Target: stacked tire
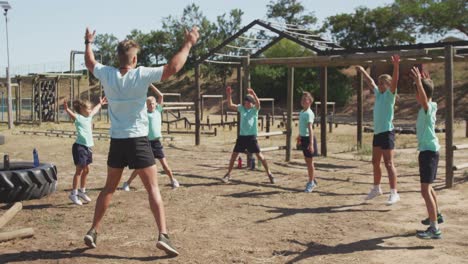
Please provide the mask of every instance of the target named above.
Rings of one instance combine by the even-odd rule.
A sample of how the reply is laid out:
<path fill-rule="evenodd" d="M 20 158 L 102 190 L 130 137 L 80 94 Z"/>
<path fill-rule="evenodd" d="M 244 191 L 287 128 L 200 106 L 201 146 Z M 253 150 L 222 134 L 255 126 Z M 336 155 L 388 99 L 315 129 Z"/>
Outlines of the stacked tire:
<path fill-rule="evenodd" d="M 47 163 L 41 163 L 36 168 L 32 162 L 10 162 L 10 166 L 8 170 L 3 170 L 4 166 L 0 162 L 0 203 L 8 203 L 25 200 L 39 199 L 48 195 L 56 191 L 57 187 L 57 169 L 55 165 Z"/>

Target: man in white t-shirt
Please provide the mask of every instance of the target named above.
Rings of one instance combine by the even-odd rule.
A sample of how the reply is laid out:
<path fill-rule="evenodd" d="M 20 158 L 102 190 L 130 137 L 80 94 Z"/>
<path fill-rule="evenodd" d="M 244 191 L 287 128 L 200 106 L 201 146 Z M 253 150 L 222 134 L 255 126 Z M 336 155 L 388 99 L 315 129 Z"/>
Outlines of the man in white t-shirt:
<path fill-rule="evenodd" d="M 164 81 L 181 69 L 186 61 L 190 50 L 199 37 L 198 28 L 194 26 L 191 31 L 185 31 L 185 40 L 182 47 L 166 65 L 159 67 L 137 67 L 137 55 L 140 48 L 138 44 L 131 40 L 126 40 L 119 43 L 117 50 L 120 67 L 116 68 L 102 65 L 95 60 L 91 45 L 95 36 L 95 30 L 92 34 L 87 27 L 85 37 L 85 63 L 88 70 L 101 81 L 108 101 L 108 109 L 111 122 L 111 140 L 107 163 L 108 167 L 106 184 L 97 199 L 94 217 L 92 226 L 84 238 L 86 245 L 95 248 L 100 223 L 111 201 L 112 196 L 118 185 L 125 167 L 138 170 L 141 179 L 149 195 L 149 204 L 159 230 L 159 237 L 156 246 L 170 255 L 176 256 L 180 253 L 172 246 L 167 234 L 165 212 L 157 181 L 157 171 L 152 151 L 148 139 L 148 119 L 146 111 L 146 98 L 149 85 L 154 82 Z"/>

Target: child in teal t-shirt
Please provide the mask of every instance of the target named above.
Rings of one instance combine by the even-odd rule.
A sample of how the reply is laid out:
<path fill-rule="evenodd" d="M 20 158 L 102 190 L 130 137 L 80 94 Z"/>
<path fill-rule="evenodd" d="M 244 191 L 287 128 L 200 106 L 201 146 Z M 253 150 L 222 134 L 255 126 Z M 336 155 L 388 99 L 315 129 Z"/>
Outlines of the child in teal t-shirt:
<path fill-rule="evenodd" d="M 315 178 L 315 170 L 313 162 L 313 156 L 317 154 L 317 151 L 312 127 L 314 122 L 315 116 L 310 108 L 313 102 L 313 96 L 308 92 L 304 92 L 301 101 L 301 105 L 303 109 L 299 115 L 299 134 L 298 139 L 300 139 L 302 149 L 305 161 L 307 166 L 308 176 L 308 181 L 306 185 L 305 192 L 310 193 L 317 185 Z"/>
<path fill-rule="evenodd" d="M 438 225 L 444 222 L 444 218 L 440 212 L 435 191 L 431 185 L 436 178 L 439 158 L 439 152 L 440 146 L 435 131 L 437 103 L 432 102 L 432 98 L 434 86 L 432 81 L 424 72 L 422 76 L 417 66 L 411 70 L 411 76 L 415 82 L 416 90 L 416 100 L 421 105 L 421 109 L 419 110 L 416 124 L 419 156 L 418 155 L 421 189 L 421 193 L 424 199 L 429 218 L 420 221 L 423 225 L 429 225 L 428 229 L 424 231 L 417 231 L 416 236 L 423 239 L 436 239 L 441 238 L 441 232 Z"/>
<path fill-rule="evenodd" d="M 231 172 L 238 155 L 247 151 L 250 153 L 255 153 L 257 157 L 262 163 L 271 183 L 274 184 L 275 180 L 268 166 L 268 164 L 264 156 L 260 150 L 257 139 L 258 114 L 260 107 L 260 102 L 255 92 L 251 88 L 247 89 L 249 94 L 244 99 L 243 104 L 235 105 L 232 101 L 232 91 L 231 87 L 227 87 L 226 91 L 227 97 L 228 109 L 237 110 L 240 114 L 240 131 L 233 151 L 231 157 L 227 174 L 221 179 L 227 184 L 231 179 Z"/>
<path fill-rule="evenodd" d="M 399 201 L 400 197 L 397 191 L 397 173 L 394 163 L 395 133 L 393 123 L 395 99 L 396 95 L 399 76 L 399 55 L 392 55 L 393 71 L 393 76 L 386 74 L 380 75 L 378 79 L 378 86 L 366 71 L 360 66 L 356 67 L 358 73 L 362 74 L 370 89 L 372 89 L 375 95 L 375 102 L 373 112 L 374 133 L 372 154 L 373 174 L 373 186 L 365 199 L 370 200 L 382 194 L 380 185 L 382 176 L 381 167 L 380 169 L 382 157 L 388 174 L 390 189 L 390 194 L 387 201 L 387 205 L 392 205 Z"/>
<path fill-rule="evenodd" d="M 92 117 L 98 112 L 102 105 L 107 104 L 107 100 L 105 97 L 100 99 L 100 102 L 93 108 L 91 108 L 91 103 L 88 101 L 77 100 L 73 102 L 73 107 L 76 112 L 71 111 L 68 107 L 66 99 L 64 102 L 64 109 L 74 122 L 77 134 L 77 138 L 72 148 L 72 152 L 74 163 L 76 167 L 72 185 L 72 191 L 68 198 L 75 204 L 79 205 L 83 204 L 80 198 L 87 203 L 92 201 L 86 193 L 86 180 L 89 173 L 89 166 L 92 162 L 92 152 L 91 147 L 94 145 L 92 131 Z M 78 191 L 78 181 L 80 181 L 80 188 Z"/>
<path fill-rule="evenodd" d="M 149 129 L 148 136 L 149 141 L 155 159 L 158 159 L 162 166 L 165 172 L 170 178 L 172 188 L 177 188 L 180 186 L 179 182 L 175 178 L 171 169 L 169 166 L 164 154 L 161 140 L 162 138 L 161 128 L 162 120 L 161 115 L 163 111 L 163 106 L 162 106 L 164 98 L 163 94 L 151 83 L 151 88 L 158 97 L 158 102 L 153 96 L 149 96 L 146 101 L 148 113 L 148 125 Z M 123 183 L 122 189 L 125 191 L 130 191 L 130 185 L 137 175 L 138 175 L 137 170 L 134 170 L 130 177 L 127 181 Z"/>

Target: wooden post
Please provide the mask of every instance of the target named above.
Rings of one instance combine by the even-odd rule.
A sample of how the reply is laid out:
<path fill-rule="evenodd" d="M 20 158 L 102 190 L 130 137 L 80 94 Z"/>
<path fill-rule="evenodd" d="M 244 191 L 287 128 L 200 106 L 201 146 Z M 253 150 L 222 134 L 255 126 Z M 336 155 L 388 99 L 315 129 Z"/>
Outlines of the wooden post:
<path fill-rule="evenodd" d="M 465 137 L 467 137 L 468 139 L 468 117 L 466 117 L 465 122 L 465 129 L 466 127 Z"/>
<path fill-rule="evenodd" d="M 445 48 L 445 77 L 446 99 L 446 116 L 445 120 L 446 146 L 446 187 L 450 189 L 453 185 L 454 180 L 453 177 L 453 146 L 453 121 L 454 117 L 453 96 L 453 49 L 451 45 L 447 45 Z"/>
<path fill-rule="evenodd" d="M 327 67 L 326 66 L 320 68 L 320 86 L 321 102 L 321 106 L 320 110 L 321 114 L 321 122 L 320 126 L 321 132 L 321 155 L 326 157 L 327 155 L 327 131 L 326 127 L 327 121 Z"/>
<path fill-rule="evenodd" d="M 294 81 L 294 68 L 292 67 L 288 67 L 288 74 L 287 95 L 287 121 L 286 132 L 287 130 L 286 137 L 286 162 L 289 162 L 291 160 L 292 142 L 291 143 L 292 137 L 292 122 L 293 103 Z"/>
<path fill-rule="evenodd" d="M 39 85 L 38 97 L 39 103 L 39 108 L 38 106 L 39 114 L 38 112 L 39 118 L 39 125 L 41 125 L 42 121 L 42 86 L 43 85 Z M 42 82 L 42 83 L 46 83 L 44 82 Z M 40 83 L 41 84 L 41 81 Z"/>
<path fill-rule="evenodd" d="M 16 122 L 19 122 L 19 99 L 18 101 L 19 95 L 19 84 L 17 81 L 17 86 L 15 86 L 15 98 L 16 102 L 15 103 L 16 107 L 15 112 L 15 118 Z"/>
<path fill-rule="evenodd" d="M 205 97 L 201 96 L 201 100 L 200 115 L 200 120 L 203 120 L 204 116 L 204 98 Z"/>
<path fill-rule="evenodd" d="M 270 124 L 271 126 L 270 121 L 270 117 L 268 113 L 267 112 L 266 119 L 266 126 L 265 131 L 266 133 L 270 132 Z M 268 139 L 269 137 L 267 136 L 266 138 Z"/>
<path fill-rule="evenodd" d="M 54 121 L 57 123 L 59 123 L 59 104 L 60 106 L 59 97 L 59 83 L 60 77 L 56 77 L 55 82 L 55 116 Z M 88 90 L 89 92 L 89 89 Z"/>
<path fill-rule="evenodd" d="M 363 111 L 363 77 L 362 73 L 358 73 L 357 99 L 357 148 L 360 149 L 362 148 L 362 131 Z"/>
<path fill-rule="evenodd" d="M 24 238 L 31 237 L 34 235 L 34 231 L 33 228 L 24 228 L 22 229 L 17 230 L 13 231 L 5 232 L 0 233 L 0 242 L 2 242 L 18 238 Z"/>
<path fill-rule="evenodd" d="M 0 228 L 1 228 L 7 224 L 18 212 L 22 210 L 22 204 L 21 202 L 17 202 L 11 206 L 1 217 L 0 215 Z"/>
<path fill-rule="evenodd" d="M 200 98 L 201 94 L 200 77 L 200 64 L 196 64 L 195 67 L 195 82 L 196 88 L 195 109 L 195 145 L 200 145 Z"/>
<path fill-rule="evenodd" d="M 34 77 L 32 81 L 32 87 L 31 92 L 32 90 L 31 103 L 31 109 L 30 107 L 31 113 L 31 120 L 33 123 L 36 119 L 35 108 L 35 93 L 36 85 L 38 81 L 38 78 L 36 77 Z"/>
<path fill-rule="evenodd" d="M 237 77 L 238 91 L 239 103 L 241 104 L 243 101 L 242 81 L 242 70 L 241 66 L 238 66 L 237 69 Z M 237 136 L 239 136 L 240 132 L 240 113 L 237 113 Z"/>

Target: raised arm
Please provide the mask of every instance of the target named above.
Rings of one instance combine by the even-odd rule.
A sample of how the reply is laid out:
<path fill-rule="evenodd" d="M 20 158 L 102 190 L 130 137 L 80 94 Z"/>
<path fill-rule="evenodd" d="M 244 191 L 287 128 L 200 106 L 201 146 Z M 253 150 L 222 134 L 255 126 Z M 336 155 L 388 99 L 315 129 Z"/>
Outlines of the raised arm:
<path fill-rule="evenodd" d="M 198 27 L 194 26 L 191 31 L 185 30 L 185 38 L 184 43 L 182 47 L 179 52 L 175 54 L 168 64 L 164 66 L 164 70 L 161 79 L 162 81 L 167 79 L 176 73 L 181 70 L 185 63 L 189 54 L 191 48 L 197 41 L 199 37 Z"/>
<path fill-rule="evenodd" d="M 260 101 L 256 94 L 252 88 L 248 88 L 247 91 L 254 99 L 255 101 L 255 106 L 257 110 L 260 110 Z"/>
<path fill-rule="evenodd" d="M 85 37 L 85 64 L 89 72 L 93 73 L 95 65 L 98 63 L 95 59 L 91 44 L 94 42 L 94 38 L 96 33 L 95 29 L 91 34 L 89 28 L 86 28 Z"/>
<path fill-rule="evenodd" d="M 416 98 L 418 102 L 423 108 L 426 112 L 428 109 L 428 99 L 426 94 L 423 88 L 421 80 L 422 78 L 421 74 L 418 68 L 414 66 L 411 70 L 411 76 L 414 81 L 416 85 Z"/>
<path fill-rule="evenodd" d="M 150 84 L 151 89 L 157 96 L 157 103 L 160 105 L 162 105 L 164 101 L 164 96 L 158 88 L 157 90 L 157 87 L 152 84 Z"/>
<path fill-rule="evenodd" d="M 68 108 L 67 99 L 68 98 L 65 98 L 63 103 L 64 107 L 64 109 L 72 120 L 74 121 L 76 119 L 76 115 L 75 114 L 72 110 Z"/>
<path fill-rule="evenodd" d="M 393 69 L 393 73 L 391 87 L 391 92 L 394 94 L 396 92 L 398 84 L 399 76 L 399 70 L 400 56 L 396 54 L 392 56 Z"/>
<path fill-rule="evenodd" d="M 104 105 L 108 103 L 107 99 L 106 97 L 102 97 L 101 99 L 100 97 L 100 101 L 97 105 L 96 104 L 93 108 L 90 114 L 91 117 L 98 113 L 98 112 L 101 108 L 103 104 Z"/>
<path fill-rule="evenodd" d="M 226 89 L 227 101 L 227 107 L 232 110 L 235 111 L 237 111 L 237 105 L 235 105 L 232 101 L 232 90 L 230 86 L 229 85 Z"/>
<path fill-rule="evenodd" d="M 372 90 L 376 87 L 376 85 L 374 81 L 367 72 L 362 66 L 356 66 L 356 69 L 357 73 L 361 73 L 363 75 L 364 79 L 364 80 L 367 84 L 369 89 Z"/>

